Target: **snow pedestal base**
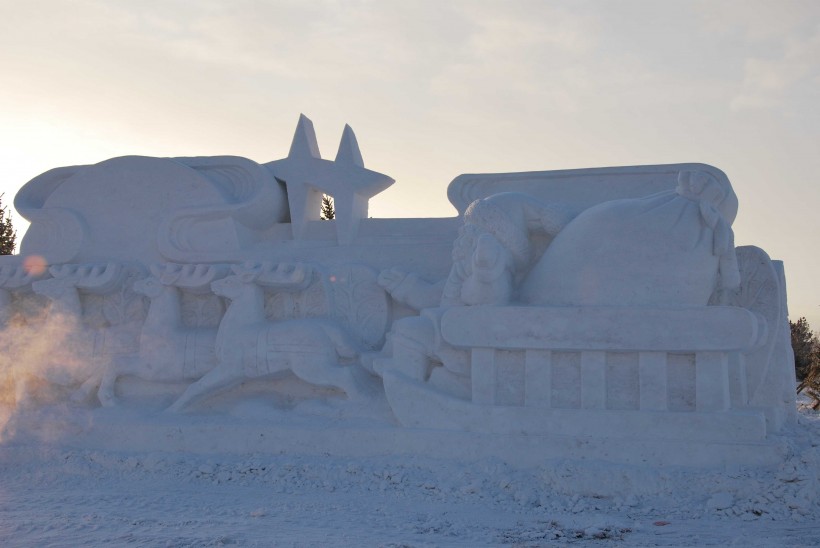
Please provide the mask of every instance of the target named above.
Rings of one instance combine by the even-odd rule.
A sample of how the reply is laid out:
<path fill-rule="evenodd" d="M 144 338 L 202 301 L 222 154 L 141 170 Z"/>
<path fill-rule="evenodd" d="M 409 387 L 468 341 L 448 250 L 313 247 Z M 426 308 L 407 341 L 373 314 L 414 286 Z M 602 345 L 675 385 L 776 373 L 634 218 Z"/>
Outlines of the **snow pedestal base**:
<path fill-rule="evenodd" d="M 124 407 L 115 409 L 44 409 L 28 414 L 19 414 L 12 425 L 18 433 L 5 441 L 10 445 L 31 443 L 122 452 L 159 452 L 205 454 L 256 454 L 329 455 L 342 458 L 357 458 L 383 456 L 425 457 L 463 462 L 495 459 L 523 469 L 562 460 L 670 467 L 768 466 L 783 462 L 787 452 L 786 438 L 774 436 L 758 441 L 676 440 L 670 431 L 664 440 L 632 439 L 550 433 L 533 434 L 454 431 L 419 427 L 404 427 L 365 420 L 335 420 L 279 412 L 253 419 L 213 413 L 180 415 L 153 413 Z M 706 417 L 693 416 L 689 426 L 702 425 Z M 554 423 L 568 414 L 555 413 Z M 750 425 L 761 417 L 748 416 Z"/>
<path fill-rule="evenodd" d="M 535 463 L 540 459 L 560 458 L 607 461 L 620 463 L 683 466 L 762 465 L 773 464 L 783 459 L 783 450 L 773 436 L 766 436 L 766 421 L 763 411 L 746 410 L 726 413 L 614 411 L 604 413 L 586 410 L 560 409 L 541 410 L 536 414 L 526 407 L 477 405 L 464 401 L 455 401 L 448 395 L 436 392 L 421 383 L 397 374 L 386 374 L 385 385 L 391 405 L 403 425 L 415 433 L 446 429 L 454 431 L 440 433 L 442 440 L 457 439 L 472 451 L 478 439 L 491 440 L 497 456 L 519 462 Z M 519 451 L 532 452 L 526 455 L 518 455 Z"/>

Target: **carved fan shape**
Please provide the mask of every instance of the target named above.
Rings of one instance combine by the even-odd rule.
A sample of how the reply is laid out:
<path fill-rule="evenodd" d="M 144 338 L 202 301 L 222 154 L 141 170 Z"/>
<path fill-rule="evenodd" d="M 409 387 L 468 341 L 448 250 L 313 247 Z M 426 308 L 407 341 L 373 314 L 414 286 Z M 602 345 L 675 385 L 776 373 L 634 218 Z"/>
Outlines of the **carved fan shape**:
<path fill-rule="evenodd" d="M 86 327 L 94 329 L 103 329 L 113 326 L 117 326 L 135 323 L 141 323 L 145 319 L 147 311 L 147 299 L 133 291 L 133 282 L 141 277 L 141 273 L 136 270 L 130 270 L 126 275 L 122 283 L 113 290 L 102 293 L 82 293 L 81 298 L 83 309 L 83 321 Z"/>
<path fill-rule="evenodd" d="M 331 317 L 337 320 L 360 342 L 370 349 L 377 349 L 381 344 L 388 327 L 389 317 L 389 300 L 385 291 L 377 282 L 377 272 L 369 267 L 362 265 L 337 265 L 325 271 L 316 269 L 319 274 L 309 286 L 297 292 L 279 291 L 267 291 L 265 299 L 265 313 L 268 320 L 276 321 L 303 318 L 314 318 Z"/>
<path fill-rule="evenodd" d="M 123 283 L 118 290 L 110 294 L 105 295 L 102 304 L 102 312 L 109 326 L 122 325 L 136 322 L 141 324 L 146 318 L 148 305 L 147 299 L 133 290 L 133 284 L 140 274 L 131 271 L 127 276 Z"/>
<path fill-rule="evenodd" d="M 389 303 L 385 291 L 377 282 L 377 273 L 371 268 L 361 265 L 340 265 L 330 269 L 326 278 L 326 287 L 334 305 L 334 315 L 342 321 L 356 337 L 370 349 L 379 348 L 387 329 L 389 318 Z"/>
<path fill-rule="evenodd" d="M 265 316 L 272 321 L 289 320 L 303 318 L 326 317 L 328 313 L 328 297 L 323 284 L 314 280 L 309 286 L 296 292 L 277 290 L 269 290 L 265 292 Z"/>
<path fill-rule="evenodd" d="M 198 294 L 187 291 L 181 292 L 180 306 L 180 310 L 182 325 L 193 328 L 217 328 L 225 311 L 225 305 L 223 300 L 218 296 L 212 293 L 208 294 Z"/>
<path fill-rule="evenodd" d="M 741 279 L 741 287 L 731 300 L 732 305 L 748 309 L 761 315 L 766 320 L 768 331 L 766 341 L 763 346 L 745 354 L 747 373 L 749 402 L 753 403 L 766 380 L 781 320 L 781 307 L 779 286 L 777 274 L 768 255 L 760 248 L 753 246 L 744 246 L 736 248 Z"/>

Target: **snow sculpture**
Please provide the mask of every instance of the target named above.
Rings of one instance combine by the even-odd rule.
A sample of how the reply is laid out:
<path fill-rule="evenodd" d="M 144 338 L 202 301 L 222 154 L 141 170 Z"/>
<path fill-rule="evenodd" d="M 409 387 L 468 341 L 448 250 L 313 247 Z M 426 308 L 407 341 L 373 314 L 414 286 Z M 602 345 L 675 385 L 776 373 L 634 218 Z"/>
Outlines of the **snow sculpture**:
<path fill-rule="evenodd" d="M 233 386 L 245 380 L 272 376 L 289 371 L 305 381 L 315 385 L 341 388 L 348 396 L 355 397 L 363 393 L 362 383 L 357 376 L 354 365 L 343 366 L 340 359 L 354 360 L 359 353 L 352 341 L 340 327 L 331 321 L 320 319 L 286 320 L 270 323 L 265 320 L 262 286 L 276 287 L 281 290 L 302 289 L 311 283 L 312 271 L 303 265 L 254 265 L 232 268 L 234 274 L 212 283 L 213 292 L 232 301 L 220 324 L 216 339 L 218 366 L 188 388 L 172 406 L 171 410 L 181 410 L 193 402 Z"/>
<path fill-rule="evenodd" d="M 284 189 L 265 168 L 247 159 L 229 156 L 208 158 L 150 158 L 133 156 L 112 159 L 93 166 L 77 166 L 53 169 L 27 183 L 15 197 L 15 208 L 32 223 L 21 243 L 20 254 L 43 256 L 50 264 L 112 260 L 134 261 L 146 264 L 165 260 L 161 254 L 176 249 L 199 251 L 213 247 L 228 251 L 237 248 L 256 231 L 264 230 L 287 218 L 287 203 Z"/>
<path fill-rule="evenodd" d="M 29 384 L 36 374 L 46 370 L 45 360 L 37 360 L 44 363 L 30 374 L 18 375 L 14 364 L 21 356 L 32 352 L 27 335 L 39 328 L 42 324 L 45 302 L 40 296 L 32 291 L 32 283 L 43 277 L 43 272 L 35 273 L 19 264 L 7 264 L 0 264 L 0 382 L 6 386 L 11 385 L 14 399 L 22 403 L 29 403 Z"/>
<path fill-rule="evenodd" d="M 587 209 L 554 239 L 524 283 L 521 296 L 526 303 L 558 306 L 611 305 L 706 305 L 718 282 L 721 291 L 735 291 L 739 282 L 731 225 L 737 211 L 737 200 L 727 180 L 719 180 L 706 172 L 681 171 L 676 189 L 640 198 L 608 201 Z"/>
<path fill-rule="evenodd" d="M 18 324 L 26 325 L 26 317 L 30 317 L 31 313 L 27 314 L 18 308 L 27 301 L 31 304 L 30 298 L 32 293 L 31 284 L 42 276 L 18 264 L 1 264 L 0 269 L 0 329 L 12 329 L 19 326 Z M 34 306 L 35 310 L 41 306 Z"/>
<path fill-rule="evenodd" d="M 795 418 L 796 409 L 794 403 L 795 372 L 793 367 L 788 367 L 794 360 L 791 354 L 791 342 L 782 263 L 772 261 L 762 249 L 752 246 L 737 247 L 737 251 L 741 284 L 738 290 L 728 296 L 728 304 L 750 310 L 764 319 L 767 327 L 763 344 L 744 353 L 743 362 L 746 372 L 745 376 L 738 370 L 739 366 L 733 362 L 733 380 L 739 387 L 739 393 L 732 403 L 742 406 L 745 401 L 750 406 L 766 409 L 769 421 L 776 424 Z"/>
<path fill-rule="evenodd" d="M 583 455 L 588 440 L 606 440 L 607 447 L 644 448 L 647 458 L 695 448 L 712 464 L 741 454 L 777 456 L 771 436 L 795 417 L 784 268 L 757 247 L 735 248 L 732 227 L 738 201 L 725 174 L 709 165 L 684 164 L 458 176 L 447 192 L 460 217 L 436 219 L 374 219 L 367 216 L 367 200 L 394 182 L 387 176 L 365 168 L 354 132 L 346 125 L 335 161 L 321 159 L 312 123 L 301 115 L 287 158 L 265 163 L 229 156 L 209 158 L 117 158 L 92 166 L 58 168 L 33 179 L 16 195 L 15 206 L 32 224 L 17 256 L 0 258 L 0 320 L 5 326 L 0 381 L 28 377 L 64 388 L 83 404 L 109 406 L 123 400 L 145 405 L 148 398 L 122 388 L 133 380 L 167 389 L 162 404 L 175 411 L 208 408 L 214 394 L 238 405 L 244 396 L 242 386 L 273 377 L 287 380 L 260 385 L 296 399 L 295 385 L 312 397 L 365 406 L 401 427 L 528 436 L 554 449 L 557 438 L 585 438 L 585 443 L 568 445 L 573 455 Z M 335 197 L 337 220 L 318 220 L 322 192 Z M 37 392 L 36 383 L 20 384 L 19 393 Z M 52 345 L 37 345 L 47 332 Z"/>
<path fill-rule="evenodd" d="M 291 149 L 287 158 L 265 164 L 275 177 L 286 182 L 291 222 L 294 238 L 301 239 L 305 236 L 306 220 L 318 220 L 322 193 L 333 195 L 337 216 L 337 238 L 340 243 L 351 243 L 358 232 L 359 221 L 367 217 L 367 200 L 395 183 L 393 179 L 385 175 L 365 169 L 356 138 L 350 126 L 345 127 L 335 163 L 321 159 L 313 125 L 309 119 L 301 114 Z"/>
<path fill-rule="evenodd" d="M 43 324 L 39 328 L 45 336 L 57 337 L 59 341 L 39 363 L 38 368 L 47 380 L 69 386 L 80 380 L 82 386 L 72 397 L 76 400 L 85 400 L 99 385 L 103 369 L 127 357 L 137 350 L 139 331 L 144 315 L 143 301 L 133 294 L 131 287 L 139 269 L 111 262 L 105 265 L 83 264 L 69 264 L 55 265 L 49 268 L 50 278 L 32 282 L 33 291 L 48 298 L 49 303 Z"/>
<path fill-rule="evenodd" d="M 433 384 L 448 388 L 458 394 L 466 394 L 470 383 L 469 372 L 470 361 L 467 350 L 453 347 L 437 335 L 442 314 L 449 306 L 504 305 L 512 301 L 516 286 L 530 265 L 533 256 L 530 231 L 538 231 L 553 237 L 571 216 L 566 206 L 548 206 L 520 193 L 501 193 L 472 203 L 465 212 L 463 225 L 453 248 L 453 265 L 446 281 L 439 287 L 423 283 L 414 275 L 390 269 L 382 273 L 380 281 L 395 299 L 424 312 L 421 316 L 401 319 L 395 323 L 391 334 L 392 358 L 378 358 L 373 365 L 381 371 L 386 367 L 403 371 L 412 378 L 422 380 L 429 378 Z M 437 361 L 442 367 L 432 367 Z"/>
<path fill-rule="evenodd" d="M 757 441 L 766 436 L 766 419 L 775 430 L 783 422 L 788 405 L 777 404 L 788 376 L 772 377 L 767 411 L 750 418 L 747 382 L 759 386 L 761 363 L 776 339 L 781 338 L 785 315 L 773 289 L 763 292 L 755 286 L 777 287 L 771 264 L 739 272 L 730 226 L 738 204 L 727 180 L 704 171 L 680 170 L 677 188 L 642 198 L 607 201 L 589 208 L 568 221 L 571 204 L 548 217 L 552 240 L 525 279 L 515 306 L 506 303 L 514 288 L 505 289 L 502 300 L 491 286 L 485 284 L 477 297 L 446 302 L 439 309 L 425 309 L 414 321 L 426 341 L 434 341 L 435 353 L 416 336 L 408 336 L 410 320 L 399 320 L 391 331 L 392 360 L 375 361 L 383 375 L 389 402 L 402 424 L 419 427 L 441 427 L 494 432 L 508 431 L 513 423 L 518 432 L 566 435 L 581 431 L 607 436 L 666 438 L 665 428 L 701 441 L 726 439 L 728 423 L 737 437 Z M 476 266 L 487 263 L 482 234 L 466 255 L 472 268 L 461 289 L 479 287 L 468 283 L 470 275 L 485 277 Z M 465 211 L 465 232 L 473 224 L 474 211 L 503 197 L 498 194 L 473 203 Z M 403 298 L 408 292 L 394 275 L 384 277 L 395 298 Z M 663 425 L 650 425 L 648 411 L 667 412 Z M 444 369 L 417 362 L 421 353 L 439 360 Z M 454 272 L 464 263 L 458 241 L 454 248 Z M 441 376 L 458 363 L 458 384 Z M 523 223 L 508 224 L 507 234 L 524 234 Z M 771 336 L 762 314 L 767 314 L 776 327 Z M 708 423 L 714 412 L 721 412 L 719 427 Z M 529 256 L 526 245 L 511 245 L 523 257 Z M 738 306 L 707 306 L 711 296 L 714 305 L 730 302 Z"/>
<path fill-rule="evenodd" d="M 133 287 L 135 292 L 151 300 L 146 317 L 140 331 L 139 350 L 135 359 L 108 362 L 102 378 L 98 396 L 102 405 L 109 406 L 116 404 L 115 385 L 119 376 L 128 375 L 152 381 L 174 381 L 197 380 L 216 366 L 214 346 L 219 320 L 222 316 L 224 307 L 220 299 L 209 291 L 211 282 L 226 276 L 228 268 L 223 265 L 187 265 L 166 264 L 151 266 L 151 276 L 138 280 Z M 183 320 L 183 288 L 190 296 L 202 297 L 197 304 L 198 309 L 186 326 Z"/>

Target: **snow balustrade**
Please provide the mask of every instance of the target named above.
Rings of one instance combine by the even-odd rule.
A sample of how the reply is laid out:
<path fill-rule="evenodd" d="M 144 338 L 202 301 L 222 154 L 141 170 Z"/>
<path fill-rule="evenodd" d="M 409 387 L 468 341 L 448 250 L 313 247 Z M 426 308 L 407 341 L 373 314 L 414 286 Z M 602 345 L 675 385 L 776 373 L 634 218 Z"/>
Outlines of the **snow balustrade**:
<path fill-rule="evenodd" d="M 746 440 L 765 440 L 767 430 L 764 414 L 748 412 L 748 394 L 744 352 L 751 352 L 766 343 L 767 327 L 764 319 L 748 310 L 736 307 L 710 307 L 679 309 L 532 307 L 457 307 L 446 310 L 441 318 L 441 337 L 455 347 L 471 349 L 471 402 L 487 410 L 474 413 L 453 413 L 448 420 L 466 430 L 505 433 L 513 424 L 516 431 L 532 434 L 584 435 L 606 437 L 646 437 L 654 439 Z M 416 426 L 436 427 L 441 417 L 411 412 L 401 418 Z M 685 387 L 670 385 L 670 367 L 690 376 Z M 553 397 L 554 385 L 575 393 L 573 397 Z M 404 410 L 407 402 L 397 400 L 394 408 Z M 410 397 L 418 399 L 422 390 L 418 390 Z"/>

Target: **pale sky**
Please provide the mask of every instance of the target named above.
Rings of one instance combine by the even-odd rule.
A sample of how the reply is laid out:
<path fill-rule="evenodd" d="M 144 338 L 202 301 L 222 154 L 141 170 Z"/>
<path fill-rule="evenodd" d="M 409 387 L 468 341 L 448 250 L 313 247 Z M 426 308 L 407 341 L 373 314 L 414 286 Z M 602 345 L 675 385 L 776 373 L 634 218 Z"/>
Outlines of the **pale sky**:
<path fill-rule="evenodd" d="M 370 203 L 372 217 L 454 215 L 445 195 L 448 183 L 459 174 L 688 162 L 710 163 L 728 173 L 741 205 L 734 227 L 737 245 L 757 245 L 786 264 L 792 320 L 805 315 L 815 329 L 820 328 L 820 183 L 820 1 L 487 1 L 405 0 L 401 1 L 101 0 L 0 0 L 0 155 L 3 165 L 3 204 L 10 205 L 18 188 L 33 177 L 53 167 L 97 162 L 117 155 L 184 156 L 233 154 L 264 162 L 285 157 L 300 112 L 313 119 L 323 155 L 333 159 L 345 122 L 355 129 L 367 167 L 395 177 L 397 184 Z M 15 216 L 21 233 L 25 222 Z"/>

